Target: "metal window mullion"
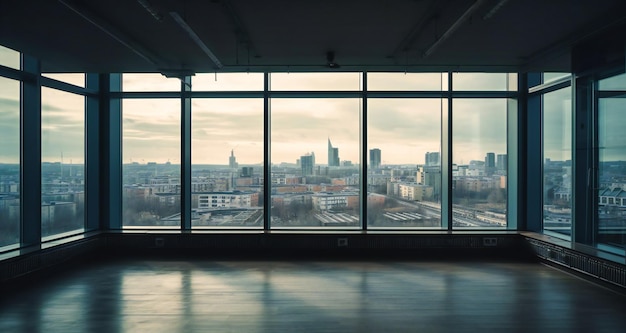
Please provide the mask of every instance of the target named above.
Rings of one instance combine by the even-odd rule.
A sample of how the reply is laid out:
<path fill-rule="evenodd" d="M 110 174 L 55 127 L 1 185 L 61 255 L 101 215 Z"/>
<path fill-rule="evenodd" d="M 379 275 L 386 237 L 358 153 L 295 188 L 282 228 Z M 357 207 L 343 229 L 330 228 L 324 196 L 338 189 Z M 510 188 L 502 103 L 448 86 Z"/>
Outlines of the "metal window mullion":
<path fill-rule="evenodd" d="M 368 112 L 367 76 L 367 72 L 363 72 L 362 75 L 363 88 L 362 99 L 361 117 L 360 126 L 361 130 L 360 139 L 362 149 L 360 161 L 361 168 L 360 173 L 360 186 L 361 200 L 360 205 L 361 225 L 363 231 L 368 229 L 367 201 L 368 195 L 368 185 L 367 181 L 368 169 L 368 145 L 367 126 L 368 122 L 367 118 Z"/>
<path fill-rule="evenodd" d="M 101 179 L 103 189 L 106 194 L 102 199 L 106 205 L 102 208 L 104 218 L 101 228 L 110 229 L 122 229 L 123 225 L 123 212 L 122 157 L 122 137 L 123 133 L 122 122 L 123 115 L 122 104 L 122 100 L 118 97 L 113 97 L 111 93 L 121 91 L 122 87 L 122 74 L 105 74 L 101 76 L 100 92 L 101 110 L 106 110 L 106 112 L 102 112 L 100 117 L 102 134 L 103 156 L 102 166 L 104 168 Z"/>
<path fill-rule="evenodd" d="M 181 230 L 191 230 L 192 226 L 191 216 L 192 214 L 192 194 L 191 190 L 192 174 L 191 156 L 192 152 L 191 147 L 191 141 L 192 137 L 191 128 L 191 122 L 192 118 L 191 111 L 192 106 L 191 91 L 191 76 L 185 76 L 181 81 L 181 91 L 180 95 L 181 101 L 181 159 L 180 169 L 181 177 L 180 181 L 181 187 Z"/>
<path fill-rule="evenodd" d="M 452 72 L 448 72 L 448 88 L 446 96 L 447 102 L 447 110 L 440 110 L 441 114 L 441 147 L 442 151 L 441 158 L 442 175 L 441 180 L 442 181 L 441 188 L 441 220 L 442 228 L 452 232 L 453 223 L 452 200 L 452 186 L 453 182 L 452 175 L 452 125 L 453 100 L 452 91 Z"/>
<path fill-rule="evenodd" d="M 85 230 L 96 230 L 100 228 L 100 185 L 100 174 L 101 170 L 100 157 L 100 133 L 101 129 L 99 120 L 100 116 L 100 105 L 99 96 L 90 96 L 85 96 L 85 161 L 84 165 L 85 183 Z M 91 90 L 99 91 L 100 81 L 99 74 L 86 74 L 86 87 Z"/>
<path fill-rule="evenodd" d="M 264 74 L 264 90 L 263 103 L 264 121 L 264 152 L 263 175 L 264 179 L 263 184 L 263 200 L 264 216 L 263 231 L 269 231 L 271 227 L 271 154 L 270 137 L 271 139 L 270 99 L 269 95 L 270 81 L 270 74 L 266 71 Z"/>
<path fill-rule="evenodd" d="M 20 161 L 20 230 L 20 246 L 24 247 L 31 246 L 41 246 L 41 237 L 42 233 L 41 220 L 41 138 L 41 69 L 40 62 L 35 58 L 22 54 L 22 61 L 21 68 L 26 72 L 32 75 L 30 79 L 22 81 L 20 99 L 21 108 L 20 117 L 21 134 L 20 141 L 21 148 Z"/>

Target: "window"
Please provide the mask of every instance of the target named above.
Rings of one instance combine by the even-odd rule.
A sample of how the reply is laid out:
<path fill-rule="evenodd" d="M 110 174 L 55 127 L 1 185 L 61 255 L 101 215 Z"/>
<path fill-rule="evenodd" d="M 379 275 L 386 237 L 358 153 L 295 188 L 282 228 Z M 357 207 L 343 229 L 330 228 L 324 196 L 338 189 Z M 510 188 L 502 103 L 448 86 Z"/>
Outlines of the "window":
<path fill-rule="evenodd" d="M 572 183 L 573 179 L 572 168 L 572 120 L 571 86 L 552 92 L 543 95 L 543 198 L 543 229 L 566 235 L 571 235 L 572 219 Z"/>
<path fill-rule="evenodd" d="M 0 248 L 9 245 L 18 244 L 20 235 L 20 116 L 20 82 L 15 80 L 0 77 Z"/>
<path fill-rule="evenodd" d="M 123 226 L 127 226 L 180 227 L 180 193 L 181 189 L 180 172 L 180 112 L 181 108 L 179 99 L 124 99 L 122 105 L 123 125 L 123 196 Z"/>
<path fill-rule="evenodd" d="M 84 138 L 85 132 L 85 97 L 45 87 L 41 89 L 42 97 L 42 106 L 41 110 L 42 122 L 42 155 L 42 191 L 41 195 L 42 205 L 42 238 L 72 231 L 82 231 L 84 227 L 84 210 L 85 194 L 84 190 L 85 172 L 84 166 L 85 152 Z"/>
<path fill-rule="evenodd" d="M 367 73 L 368 86 L 368 90 L 375 91 L 448 91 L 448 73 L 379 73 L 373 72 L 375 73 Z"/>
<path fill-rule="evenodd" d="M 602 200 L 598 206 L 596 214 L 597 232 L 597 244 L 607 246 L 619 249 L 623 252 L 626 247 L 626 211 L 619 203 L 626 195 L 626 151 L 624 144 L 626 137 L 624 130 L 624 112 L 626 108 L 626 91 L 620 94 L 615 94 L 610 97 L 599 97 L 597 104 L 597 149 L 598 153 L 597 160 L 597 181 L 598 195 L 609 200 Z M 598 81 L 599 89 L 616 90 L 626 90 L 626 75 L 618 76 Z"/>
<path fill-rule="evenodd" d="M 501 228 L 506 227 L 507 221 L 507 172 L 508 168 L 507 147 L 507 120 L 506 116 L 507 104 L 507 99 L 453 99 L 453 106 L 452 132 L 453 185 L 453 227 L 492 228 Z"/>
<path fill-rule="evenodd" d="M 85 73 L 45 73 L 41 75 L 55 80 L 60 81 L 71 84 L 81 87 L 85 87 Z"/>
<path fill-rule="evenodd" d="M 272 228 L 297 227 L 360 227 L 359 171 L 360 157 L 359 144 L 360 130 L 360 99 L 279 99 L 273 98 L 271 102 L 271 163 L 272 183 L 271 208 L 271 224 Z"/>
<path fill-rule="evenodd" d="M 453 73 L 453 90 L 458 91 L 505 91 L 516 90 L 516 84 L 514 84 L 512 79 L 516 78 L 516 75 L 504 73 Z"/>
<path fill-rule="evenodd" d="M 146 74 L 143 73 L 139 74 L 123 74 L 122 90 L 126 92 L 139 92 L 162 91 L 180 91 L 181 87 L 181 81 L 176 78 L 169 78 L 157 73 L 152 73 Z"/>
<path fill-rule="evenodd" d="M 263 118 L 264 108 L 262 99 L 194 99 L 192 107 L 192 227 L 236 227 L 263 228 L 264 140 Z M 222 209 L 209 209 L 207 197 L 221 194 Z M 199 198 L 205 200 L 206 204 L 198 203 Z M 229 197 L 223 193 L 232 193 Z"/>
<path fill-rule="evenodd" d="M 271 90 L 276 91 L 327 91 L 336 90 L 353 91 L 361 89 L 361 73 L 271 73 Z"/>
<path fill-rule="evenodd" d="M 8 48 L 0 45 L 0 65 L 8 67 L 19 70 L 20 68 L 20 53 L 11 49 Z"/>
<path fill-rule="evenodd" d="M 264 73 L 206 73 L 204 74 L 198 74 L 192 77 L 192 87 L 193 91 L 264 91 Z"/>
<path fill-rule="evenodd" d="M 368 211 L 368 227 L 373 228 L 410 227 L 441 228 L 441 113 L 443 108 L 447 113 L 447 100 L 437 99 L 368 99 L 368 150 L 369 148 L 367 181 L 368 187 L 367 203 Z"/>

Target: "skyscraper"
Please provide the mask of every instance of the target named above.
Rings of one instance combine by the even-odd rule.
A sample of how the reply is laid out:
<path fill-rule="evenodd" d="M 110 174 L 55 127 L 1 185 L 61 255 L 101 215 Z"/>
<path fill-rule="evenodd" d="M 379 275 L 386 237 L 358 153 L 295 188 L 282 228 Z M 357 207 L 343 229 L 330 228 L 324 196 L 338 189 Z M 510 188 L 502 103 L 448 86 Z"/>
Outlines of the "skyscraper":
<path fill-rule="evenodd" d="M 428 166 L 439 166 L 440 164 L 440 153 L 438 152 L 426 152 L 425 155 L 425 165 Z"/>
<path fill-rule="evenodd" d="M 301 170 L 302 176 L 314 175 L 313 174 L 313 172 L 315 164 L 315 158 L 314 154 L 306 154 L 308 155 L 301 156 L 300 159 Z"/>
<path fill-rule="evenodd" d="M 328 141 L 328 166 L 340 166 L 339 154 L 338 153 L 338 148 L 333 147 L 331 142 L 329 138 Z"/>
<path fill-rule="evenodd" d="M 493 175 L 496 169 L 495 155 L 496 154 L 492 152 L 488 152 L 485 157 L 484 168 L 485 174 L 488 175 Z"/>
<path fill-rule="evenodd" d="M 374 149 L 370 149 L 370 168 L 375 169 L 376 169 L 380 168 L 381 162 L 381 150 L 377 148 L 372 148 Z"/>
<path fill-rule="evenodd" d="M 496 166 L 498 171 L 506 171 L 508 167 L 508 159 L 506 154 L 498 154 L 497 157 Z"/>
<path fill-rule="evenodd" d="M 238 163 L 236 161 L 236 157 L 234 155 L 234 150 L 231 150 L 231 154 L 229 158 L 229 167 L 232 168 L 236 168 L 238 167 Z"/>

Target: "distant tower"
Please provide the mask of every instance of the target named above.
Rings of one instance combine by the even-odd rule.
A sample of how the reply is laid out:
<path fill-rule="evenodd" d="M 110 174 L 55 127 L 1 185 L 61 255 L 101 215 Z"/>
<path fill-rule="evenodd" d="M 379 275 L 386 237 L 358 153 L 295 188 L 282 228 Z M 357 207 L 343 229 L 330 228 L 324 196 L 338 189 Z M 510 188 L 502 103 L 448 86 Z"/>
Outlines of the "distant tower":
<path fill-rule="evenodd" d="M 485 157 L 484 170 L 486 175 L 493 175 L 496 169 L 496 164 L 495 153 L 491 152 L 488 152 Z"/>
<path fill-rule="evenodd" d="M 300 161 L 302 176 L 314 175 L 313 174 L 315 163 L 315 158 L 314 154 L 308 154 L 300 157 Z"/>
<path fill-rule="evenodd" d="M 370 168 L 375 169 L 376 169 L 380 168 L 381 162 L 381 150 L 377 148 L 373 148 L 375 149 L 370 149 Z"/>
<path fill-rule="evenodd" d="M 508 159 L 506 154 L 498 154 L 497 156 L 496 167 L 498 171 L 506 171 L 508 167 Z"/>
<path fill-rule="evenodd" d="M 236 157 L 234 155 L 234 150 L 231 150 L 231 154 L 229 158 L 229 167 L 232 168 L 238 168 L 238 163 L 236 161 Z"/>
<path fill-rule="evenodd" d="M 328 139 L 328 166 L 340 166 L 339 154 L 338 153 L 338 148 L 333 147 L 331 142 L 329 138 Z"/>
<path fill-rule="evenodd" d="M 440 153 L 438 152 L 426 152 L 425 155 L 425 165 L 428 166 L 439 166 L 440 164 Z"/>

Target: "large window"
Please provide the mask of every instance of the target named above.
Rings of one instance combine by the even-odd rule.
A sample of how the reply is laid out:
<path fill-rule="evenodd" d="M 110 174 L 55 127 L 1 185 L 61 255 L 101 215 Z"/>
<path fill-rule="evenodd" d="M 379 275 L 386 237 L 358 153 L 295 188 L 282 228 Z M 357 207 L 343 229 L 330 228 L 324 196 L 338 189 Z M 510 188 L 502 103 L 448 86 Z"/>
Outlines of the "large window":
<path fill-rule="evenodd" d="M 122 104 L 123 150 L 123 226 L 139 226 L 180 227 L 180 204 L 181 183 L 180 176 L 180 115 L 181 108 L 179 99 L 125 99 Z"/>
<path fill-rule="evenodd" d="M 0 248 L 9 245 L 15 244 L 19 242 L 20 218 L 20 96 L 20 82 L 18 81 L 0 77 Z"/>
<path fill-rule="evenodd" d="M 192 106 L 192 227 L 236 227 L 263 228 L 264 141 L 263 116 L 263 99 L 194 99 Z"/>
<path fill-rule="evenodd" d="M 271 226 L 275 228 L 313 226 L 318 227 L 360 227 L 360 191 L 359 187 L 360 143 L 360 99 L 278 99 L 271 100 L 271 211 Z"/>
<path fill-rule="evenodd" d="M 447 111 L 447 100 L 437 99 L 368 99 L 368 115 L 367 140 L 369 152 L 367 181 L 368 187 L 367 203 L 368 211 L 368 224 L 369 228 L 414 227 L 441 228 L 441 115 L 442 109 Z"/>
<path fill-rule="evenodd" d="M 571 235 L 572 217 L 572 140 L 572 117 L 571 88 L 567 87 L 553 92 L 547 93 L 543 95 L 543 185 L 543 229 L 566 235 Z"/>
<path fill-rule="evenodd" d="M 452 150 L 453 168 L 452 172 L 453 180 L 453 227 L 498 228 L 507 226 L 507 168 L 508 164 L 507 153 L 507 99 L 453 99 L 453 117 Z"/>
<path fill-rule="evenodd" d="M 626 161 L 626 133 L 624 129 L 625 125 L 626 97 L 626 75 L 618 76 L 599 81 L 598 85 L 600 90 L 613 90 L 607 95 L 599 98 L 597 104 L 597 185 L 598 191 L 596 219 L 597 241 L 599 245 L 620 249 L 622 254 L 626 248 Z"/>
<path fill-rule="evenodd" d="M 85 194 L 84 190 L 85 172 L 84 162 L 85 158 L 85 147 L 84 143 L 85 133 L 85 97 L 45 87 L 41 89 L 42 99 L 41 115 L 42 119 L 41 142 L 42 176 L 41 210 L 42 238 L 63 233 L 84 229 L 84 212 Z"/>

